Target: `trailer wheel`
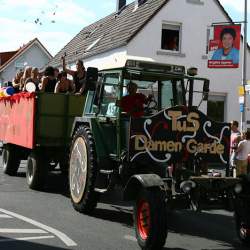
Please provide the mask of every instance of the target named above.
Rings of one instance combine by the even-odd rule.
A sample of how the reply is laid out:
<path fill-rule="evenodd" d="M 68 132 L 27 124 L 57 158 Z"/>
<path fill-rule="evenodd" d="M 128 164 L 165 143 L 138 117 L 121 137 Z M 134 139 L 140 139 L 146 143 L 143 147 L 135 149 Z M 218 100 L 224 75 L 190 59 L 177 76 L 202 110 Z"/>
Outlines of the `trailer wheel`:
<path fill-rule="evenodd" d="M 17 155 L 16 150 L 16 149 L 14 146 L 7 144 L 8 145 L 4 145 L 2 156 L 2 160 L 3 172 L 11 176 L 16 175 L 17 172 L 20 164 L 20 160 Z"/>
<path fill-rule="evenodd" d="M 69 178 L 70 194 L 72 203 L 74 208 L 78 211 L 82 213 L 90 213 L 93 211 L 97 204 L 99 196 L 94 190 L 95 186 L 95 182 L 98 170 L 96 158 L 96 154 L 93 136 L 89 128 L 85 126 L 80 126 L 76 131 L 72 143 L 70 152 L 69 169 Z"/>
<path fill-rule="evenodd" d="M 28 157 L 27 161 L 26 174 L 26 178 L 29 188 L 36 190 L 40 190 L 44 185 L 48 172 L 48 166 L 41 156 L 38 152 L 32 152 Z"/>
<path fill-rule="evenodd" d="M 135 206 L 134 211 L 134 217 L 136 236 L 139 246 L 143 249 L 151 250 L 156 249 L 161 249 L 164 245 L 166 240 L 167 234 L 167 215 L 165 197 L 164 193 L 157 189 L 142 189 L 138 196 Z"/>

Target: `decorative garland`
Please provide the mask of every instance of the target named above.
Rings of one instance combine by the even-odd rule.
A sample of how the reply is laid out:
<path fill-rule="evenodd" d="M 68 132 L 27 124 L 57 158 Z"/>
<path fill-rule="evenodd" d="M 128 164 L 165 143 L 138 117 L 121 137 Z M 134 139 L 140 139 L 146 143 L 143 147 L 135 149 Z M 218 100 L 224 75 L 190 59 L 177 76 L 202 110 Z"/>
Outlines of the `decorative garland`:
<path fill-rule="evenodd" d="M 19 100 L 25 98 L 27 99 L 30 99 L 35 97 L 36 95 L 36 93 L 32 92 L 34 93 L 25 92 L 22 92 L 14 94 L 10 96 L 8 96 L 0 97 L 0 102 L 10 102 L 12 103 L 21 101 Z"/>

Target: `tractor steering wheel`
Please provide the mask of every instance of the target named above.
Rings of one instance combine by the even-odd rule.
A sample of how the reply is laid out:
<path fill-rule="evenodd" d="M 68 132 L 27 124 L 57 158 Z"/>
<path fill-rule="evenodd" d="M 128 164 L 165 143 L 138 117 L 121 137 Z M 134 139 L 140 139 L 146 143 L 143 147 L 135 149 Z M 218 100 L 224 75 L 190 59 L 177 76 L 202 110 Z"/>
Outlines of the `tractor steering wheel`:
<path fill-rule="evenodd" d="M 154 99 L 150 99 L 147 104 L 145 108 L 145 113 L 147 114 L 151 114 L 154 112 L 152 111 L 157 111 L 157 103 Z"/>

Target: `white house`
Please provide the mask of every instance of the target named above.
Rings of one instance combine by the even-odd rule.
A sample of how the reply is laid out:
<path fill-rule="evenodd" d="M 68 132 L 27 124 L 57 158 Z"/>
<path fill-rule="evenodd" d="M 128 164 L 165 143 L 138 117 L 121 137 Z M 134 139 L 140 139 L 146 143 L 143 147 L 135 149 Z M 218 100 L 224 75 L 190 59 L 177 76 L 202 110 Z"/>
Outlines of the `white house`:
<path fill-rule="evenodd" d="M 229 121 L 235 119 L 240 121 L 240 116 L 238 92 L 238 87 L 241 83 L 242 79 L 242 56 L 240 62 L 240 67 L 235 69 L 211 69 L 207 68 L 208 55 L 207 57 L 208 31 L 212 23 L 225 22 L 233 22 L 218 0 L 138 0 L 126 6 L 126 0 L 117 0 L 117 11 L 112 14 L 85 28 L 75 37 L 51 60 L 50 64 L 54 66 L 61 66 L 60 57 L 66 53 L 67 63 L 73 67 L 76 59 L 83 59 L 86 66 L 94 66 L 100 69 L 114 67 L 118 66 L 122 61 L 131 56 L 146 57 L 158 62 L 182 65 L 187 67 L 194 66 L 199 69 L 199 76 L 205 77 L 210 79 L 210 94 L 208 104 L 202 105 L 202 110 L 214 119 Z M 176 49 L 164 47 L 163 42 L 166 36 L 177 37 L 177 45 Z M 250 79 L 250 70 L 247 71 L 247 79 Z M 250 121 L 250 112 L 247 112 L 247 117 Z M 248 63 L 250 58 L 248 50 Z"/>
<path fill-rule="evenodd" d="M 36 37 L 18 50 L 13 52 L 6 52 L 0 53 L 0 61 L 2 61 L 2 65 L 0 62 L 0 82 L 4 83 L 2 82 L 12 81 L 17 71 L 24 68 L 25 66 L 29 66 L 36 67 L 39 69 L 43 67 L 52 57 L 52 56 L 48 51 Z M 1 56 L 4 57 L 5 61 L 1 60 Z"/>

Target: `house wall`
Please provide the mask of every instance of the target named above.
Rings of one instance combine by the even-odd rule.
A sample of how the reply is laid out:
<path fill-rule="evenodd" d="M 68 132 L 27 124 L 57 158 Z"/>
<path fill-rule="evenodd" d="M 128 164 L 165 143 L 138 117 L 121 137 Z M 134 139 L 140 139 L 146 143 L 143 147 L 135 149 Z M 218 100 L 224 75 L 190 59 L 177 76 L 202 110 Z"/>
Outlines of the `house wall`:
<path fill-rule="evenodd" d="M 120 47 L 122 48 L 114 49 L 114 50 L 99 54 L 95 56 L 88 58 L 84 59 L 84 64 L 86 68 L 89 67 L 96 67 L 100 70 L 104 69 L 113 68 L 124 66 L 127 57 L 126 47 Z M 74 68 L 73 64 L 72 67 L 73 68 Z"/>
<path fill-rule="evenodd" d="M 0 74 L 1 74 L 0 77 L 2 82 L 8 81 L 12 81 L 16 73 L 16 72 L 20 69 L 16 67 L 16 62 L 19 63 L 26 63 L 28 67 L 29 66 L 36 67 L 40 69 L 41 68 L 46 64 L 47 64 L 50 58 L 46 55 L 37 44 L 35 44 L 30 48 L 22 55 L 8 65 Z"/>
<path fill-rule="evenodd" d="M 239 69 L 208 69 L 206 55 L 207 31 L 209 25 L 216 22 L 228 22 L 228 20 L 214 0 L 204 1 L 199 1 L 204 4 L 194 4 L 189 2 L 199 2 L 198 0 L 194 1 L 183 0 L 173 1 L 173 0 L 168 3 L 160 11 L 134 38 L 128 45 L 127 50 L 128 55 L 149 57 L 158 62 L 165 63 L 184 65 L 187 67 L 194 66 L 199 69 L 199 76 L 209 78 L 211 82 L 210 84 L 211 94 L 217 96 L 224 95 L 226 101 L 225 116 L 225 120 L 229 121 L 233 119 L 240 120 L 240 116 L 238 98 L 238 86 L 241 82 L 242 78 L 242 60 L 241 60 Z M 172 52 L 168 53 L 161 50 L 161 30 L 163 21 L 176 23 L 180 23 L 182 25 L 181 46 L 181 53 Z M 206 104 L 202 106 L 202 111 L 207 112 Z M 250 79 L 250 71 L 249 69 L 247 78 Z M 248 119 L 250 119 L 250 115 L 248 110 L 247 115 Z M 250 56 L 248 52 L 249 64 Z"/>

